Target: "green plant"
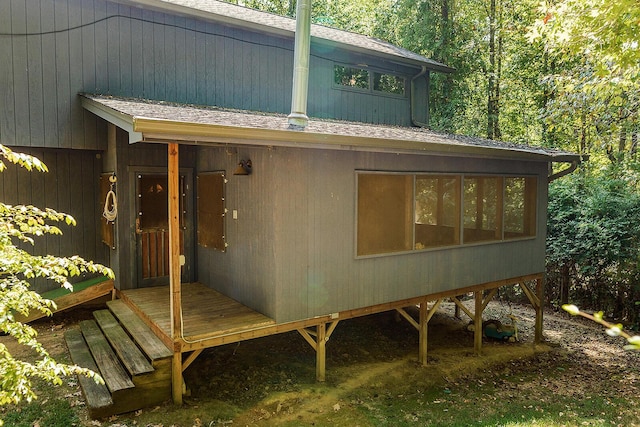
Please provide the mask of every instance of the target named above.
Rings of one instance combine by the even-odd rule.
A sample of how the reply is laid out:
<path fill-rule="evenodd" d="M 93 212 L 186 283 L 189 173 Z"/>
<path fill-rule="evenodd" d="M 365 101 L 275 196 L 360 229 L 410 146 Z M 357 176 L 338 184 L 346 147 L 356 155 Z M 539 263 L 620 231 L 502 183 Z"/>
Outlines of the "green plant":
<path fill-rule="evenodd" d="M 10 205 L 0 202 L 0 331 L 13 337 L 18 343 L 34 350 L 38 359 L 34 362 L 15 359 L 4 344 L 0 344 L 0 405 L 17 404 L 24 400 L 31 402 L 36 396 L 32 387 L 32 378 L 38 378 L 58 386 L 62 383 L 61 376 L 73 374 L 87 375 L 99 382 L 103 381 L 98 374 L 77 366 L 60 363 L 53 359 L 42 345 L 38 342 L 36 330 L 28 324 L 22 323 L 16 319 L 16 314 L 27 316 L 31 310 L 38 310 L 50 315 L 55 307 L 55 302 L 43 298 L 37 293 L 31 290 L 29 280 L 37 278 L 46 278 L 72 290 L 69 278 L 87 273 L 99 273 L 113 278 L 113 272 L 107 267 L 85 260 L 79 256 L 61 257 L 51 255 L 41 256 L 32 254 L 22 248 L 34 245 L 38 237 L 48 235 L 59 235 L 63 233 L 55 224 L 63 222 L 69 225 L 75 225 L 75 219 L 71 216 L 48 208 L 43 210 L 29 205 Z M 17 153 L 0 144 L 0 172 L 5 171 L 6 166 L 3 160 L 20 166 L 30 171 L 47 172 L 47 166 L 36 158 L 27 154 Z"/>
<path fill-rule="evenodd" d="M 611 336 L 621 336 L 627 339 L 628 344 L 624 348 L 627 350 L 640 350 L 640 336 L 637 335 L 633 336 L 624 331 L 622 324 L 613 324 L 604 320 L 602 311 L 592 314 L 586 313 L 580 310 L 576 305 L 566 304 L 561 307 L 569 313 L 573 315 L 578 315 L 596 322 L 602 325 L 606 328 L 606 333 Z"/>

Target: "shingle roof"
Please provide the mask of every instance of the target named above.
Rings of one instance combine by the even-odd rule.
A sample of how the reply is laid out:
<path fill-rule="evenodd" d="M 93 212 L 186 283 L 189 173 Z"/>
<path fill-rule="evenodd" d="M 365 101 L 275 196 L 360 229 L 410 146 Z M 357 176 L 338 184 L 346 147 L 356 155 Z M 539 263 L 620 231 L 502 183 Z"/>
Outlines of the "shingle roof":
<path fill-rule="evenodd" d="M 123 3 L 203 18 L 216 20 L 243 27 L 293 37 L 295 32 L 296 23 L 295 19 L 228 3 L 216 0 L 115 0 Z M 340 44 L 344 47 L 405 61 L 417 65 L 423 65 L 432 70 L 447 72 L 455 71 L 453 69 L 416 53 L 376 38 L 315 24 L 311 24 L 311 41 Z"/>
<path fill-rule="evenodd" d="M 81 94 L 83 105 L 88 110 L 130 132 L 133 142 L 146 141 L 172 141 L 194 143 L 227 143 L 251 145 L 290 146 L 327 149 L 420 154 L 430 154 L 498 158 L 527 159 L 550 162 L 557 161 L 563 162 L 577 161 L 581 158 L 576 154 L 562 151 L 495 141 L 479 138 L 439 133 L 427 129 L 364 124 L 352 122 L 310 119 L 305 131 L 289 130 L 287 116 L 219 108 L 86 94 Z"/>

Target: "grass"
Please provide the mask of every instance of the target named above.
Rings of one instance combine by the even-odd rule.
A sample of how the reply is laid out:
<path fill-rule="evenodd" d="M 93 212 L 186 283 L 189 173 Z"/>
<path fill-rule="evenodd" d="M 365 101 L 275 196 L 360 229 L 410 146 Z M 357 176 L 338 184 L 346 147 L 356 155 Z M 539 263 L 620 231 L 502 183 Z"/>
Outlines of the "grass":
<path fill-rule="evenodd" d="M 44 402 L 36 401 L 9 410 L 4 416 L 4 422 L 6 427 L 32 427 L 36 426 L 45 427 L 67 427 L 79 425 L 80 421 L 76 413 L 67 400 L 63 399 L 52 399 Z"/>

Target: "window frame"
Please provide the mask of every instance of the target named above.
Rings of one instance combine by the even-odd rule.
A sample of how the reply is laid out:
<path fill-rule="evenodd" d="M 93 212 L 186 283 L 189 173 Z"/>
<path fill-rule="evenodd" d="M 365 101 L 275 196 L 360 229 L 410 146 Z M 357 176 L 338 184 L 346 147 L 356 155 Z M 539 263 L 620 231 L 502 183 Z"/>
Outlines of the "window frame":
<path fill-rule="evenodd" d="M 351 91 L 365 94 L 365 93 L 396 98 L 407 98 L 408 94 L 407 87 L 408 78 L 404 75 L 397 73 L 387 71 L 365 65 L 353 64 L 349 64 L 334 62 L 332 70 L 333 75 L 332 84 L 333 89 L 340 90 Z M 367 80 L 368 83 L 367 88 L 363 88 L 356 86 L 343 85 L 343 84 L 336 82 L 336 67 L 341 67 L 366 71 L 368 75 Z M 402 94 L 375 89 L 375 74 L 386 75 L 402 79 L 404 82 Z"/>
<path fill-rule="evenodd" d="M 354 246 L 355 258 L 367 258 L 457 248 L 527 240 L 534 240 L 538 238 L 539 229 L 538 225 L 540 192 L 538 186 L 539 176 L 532 174 L 492 174 L 470 173 L 414 172 L 355 170 L 355 203 Z M 394 251 L 374 252 L 368 251 L 359 246 L 362 240 L 359 234 L 361 214 L 360 209 L 360 177 L 364 175 L 392 175 L 409 177 L 413 182 L 413 191 L 410 197 L 412 204 L 411 215 L 412 223 L 407 225 L 412 228 L 413 239 L 409 249 Z M 437 244 L 419 247 L 416 235 L 418 222 L 416 217 L 417 195 L 417 179 L 430 177 L 439 178 L 449 178 L 457 180 L 458 190 L 457 194 L 458 222 L 456 229 L 458 234 L 452 244 Z M 464 186 L 467 178 L 481 178 L 485 179 L 496 178 L 501 188 L 496 189 L 496 196 L 500 203 L 495 209 L 500 215 L 495 219 L 499 224 L 499 228 L 495 233 L 497 238 L 465 242 L 465 223 Z M 522 222 L 523 220 L 523 232 L 519 234 L 511 233 L 508 237 L 505 228 L 505 217 L 506 213 L 505 200 L 506 183 L 510 179 L 524 179 Z M 527 231 L 527 227 L 532 230 Z"/>

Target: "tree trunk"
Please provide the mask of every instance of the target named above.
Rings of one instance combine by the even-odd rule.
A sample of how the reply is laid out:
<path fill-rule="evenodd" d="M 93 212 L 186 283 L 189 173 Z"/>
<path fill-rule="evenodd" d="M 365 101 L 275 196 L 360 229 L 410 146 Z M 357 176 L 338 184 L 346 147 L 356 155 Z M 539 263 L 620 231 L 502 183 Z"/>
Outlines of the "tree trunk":
<path fill-rule="evenodd" d="M 561 268 L 560 283 L 560 305 L 568 304 L 569 300 L 570 276 L 570 268 L 568 263 L 564 263 Z"/>
<path fill-rule="evenodd" d="M 499 117 L 499 98 L 500 94 L 499 87 L 500 83 L 501 49 L 501 38 L 498 31 L 499 9 L 498 0 L 490 0 L 489 21 L 489 56 L 488 85 L 487 90 L 488 94 L 487 113 L 487 138 L 496 140 L 500 138 Z"/>

